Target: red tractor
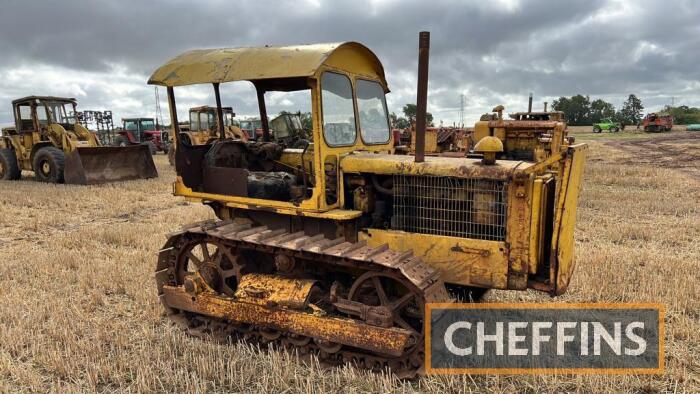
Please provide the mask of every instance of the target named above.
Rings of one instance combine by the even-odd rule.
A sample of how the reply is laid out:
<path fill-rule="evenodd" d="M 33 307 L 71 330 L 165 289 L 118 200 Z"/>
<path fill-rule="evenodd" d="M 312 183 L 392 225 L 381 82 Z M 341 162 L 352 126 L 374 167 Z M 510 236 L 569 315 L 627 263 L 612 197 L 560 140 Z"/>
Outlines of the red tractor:
<path fill-rule="evenodd" d="M 645 116 L 642 123 L 644 131 L 651 132 L 670 131 L 673 126 L 673 115 L 666 115 L 655 113 L 650 113 Z"/>
<path fill-rule="evenodd" d="M 116 145 L 123 146 L 142 144 L 148 145 L 152 155 L 160 151 L 167 154 L 170 144 L 168 131 L 164 130 L 155 122 L 153 118 L 129 118 L 127 119 L 122 119 L 122 128 L 117 130 Z"/>

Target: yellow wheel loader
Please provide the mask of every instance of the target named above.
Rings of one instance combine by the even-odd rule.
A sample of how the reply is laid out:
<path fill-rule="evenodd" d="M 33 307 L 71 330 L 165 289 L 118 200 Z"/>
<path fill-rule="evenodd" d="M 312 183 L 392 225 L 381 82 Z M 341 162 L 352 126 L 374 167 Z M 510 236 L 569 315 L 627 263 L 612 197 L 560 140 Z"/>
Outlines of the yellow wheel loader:
<path fill-rule="evenodd" d="M 180 127 L 179 134 L 183 144 L 190 145 L 203 145 L 219 137 L 218 118 L 216 114 L 216 108 L 209 106 L 190 107 L 189 114 L 189 123 L 188 127 Z M 248 140 L 248 135 L 238 126 L 234 120 L 235 114 L 231 107 L 222 107 L 224 132 L 225 138 Z M 175 146 L 171 146 L 168 152 L 170 164 L 174 165 Z M 172 129 L 171 131 L 171 141 L 172 139 Z"/>
<path fill-rule="evenodd" d="M 20 179 L 22 170 L 33 171 L 37 180 L 47 182 L 77 184 L 96 184 L 124 180 L 154 178 L 158 175 L 148 147 L 144 145 L 125 147 L 106 147 L 101 145 L 95 135 L 79 123 L 74 116 L 76 112 L 76 100 L 71 98 L 40 96 L 31 96 L 12 101 L 16 127 L 3 129 L 3 135 L 0 139 L 0 180 Z"/>
<path fill-rule="evenodd" d="M 424 364 L 424 313 L 427 302 L 471 301 L 487 289 L 521 290 L 534 289 L 554 295 L 565 293 L 573 271 L 574 223 L 586 145 L 552 144 L 546 159 L 505 159 L 500 156 L 504 144 L 496 137 L 488 134 L 475 146 L 479 158 L 425 156 L 425 129 L 429 35 L 420 33 L 417 133 L 415 155 L 395 155 L 385 96 L 389 91 L 381 62 L 367 47 L 355 42 L 279 47 L 214 49 L 187 51 L 154 71 L 148 83 L 167 87 L 172 124 L 177 128 L 176 87 L 193 84 L 211 84 L 220 109 L 220 84 L 247 80 L 256 88 L 263 137 L 253 142 L 224 138 L 222 111 L 217 111 L 220 138 L 203 145 L 188 145 L 177 135 L 175 194 L 210 206 L 219 219 L 190 224 L 170 235 L 159 254 L 155 276 L 158 295 L 169 318 L 193 334 L 237 337 L 251 342 L 288 348 L 317 356 L 323 365 L 351 364 L 374 370 L 391 369 L 398 377 L 411 377 L 421 372 Z M 265 101 L 265 93 L 306 92 L 311 104 L 313 124 L 309 142 L 302 148 L 290 148 L 272 140 Z"/>

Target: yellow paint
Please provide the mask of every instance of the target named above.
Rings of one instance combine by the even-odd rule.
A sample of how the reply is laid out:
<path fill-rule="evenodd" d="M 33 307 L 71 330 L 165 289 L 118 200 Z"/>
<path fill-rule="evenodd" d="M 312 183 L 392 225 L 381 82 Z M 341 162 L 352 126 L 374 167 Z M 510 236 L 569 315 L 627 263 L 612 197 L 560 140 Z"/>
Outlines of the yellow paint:
<path fill-rule="evenodd" d="M 557 251 L 556 294 L 561 294 L 565 292 L 570 280 L 575 266 L 574 253 L 574 232 L 579 191 L 583 175 L 583 169 L 587 147 L 584 143 L 569 147 L 567 158 L 563 166 L 562 173 L 560 180 L 562 187 L 558 197 L 555 221 L 555 232 L 552 240 Z"/>
<path fill-rule="evenodd" d="M 192 200 L 221 202 L 222 206 L 235 209 L 267 211 L 282 215 L 311 217 L 335 221 L 348 221 L 362 217 L 362 210 L 341 209 L 353 202 L 345 202 L 343 174 L 362 174 L 436 176 L 507 181 L 506 242 L 501 242 L 373 229 L 360 231 L 358 237 L 373 246 L 387 244 L 394 250 L 410 250 L 441 272 L 444 280 L 449 283 L 499 289 L 524 289 L 530 287 L 559 293 L 566 288 L 573 268 L 573 233 L 577 198 L 584 158 L 582 146 L 567 147 L 564 122 L 546 122 L 547 135 L 538 128 L 532 129 L 526 124 L 515 125 L 509 120 L 476 123 L 473 141 L 483 141 L 475 150 L 493 152 L 502 150 L 506 153 L 531 150 L 536 161 L 498 160 L 492 165 L 485 165 L 480 158 L 427 156 L 424 163 L 415 163 L 413 156 L 394 155 L 393 141 L 374 145 L 365 144 L 357 126 L 355 141 L 347 146 L 329 146 L 323 136 L 320 80 L 324 72 L 333 71 L 348 76 L 354 90 L 358 78 L 378 81 L 388 93 L 382 65 L 371 51 L 356 42 L 289 47 L 247 48 L 191 51 L 172 60 L 154 73 L 148 83 L 172 86 L 245 80 L 300 78 L 310 90 L 311 100 L 313 148 L 302 158 L 300 150 L 286 149 L 277 165 L 295 168 L 304 166 L 311 175 L 314 186 L 311 197 L 298 203 L 202 193 L 186 188 L 179 176 L 174 185 L 174 193 Z M 557 202 L 552 245 L 544 245 L 545 188 L 552 175 L 556 178 L 555 198 Z M 338 201 L 326 201 L 326 179 L 323 164 L 338 163 Z M 551 247 L 557 256 L 549 282 L 528 283 L 545 266 L 541 260 L 544 249 Z M 371 210 L 373 195 L 360 191 L 352 194 L 361 209 Z M 488 211 L 475 215 L 474 221 L 492 221 Z M 485 197 L 476 193 L 473 200 L 478 201 Z"/>
<path fill-rule="evenodd" d="M 386 85 L 383 69 L 380 62 L 371 51 L 359 43 L 347 42 L 339 43 L 275 47 L 204 49 L 186 52 L 168 62 L 156 70 L 147 83 L 166 86 L 177 86 L 207 83 L 220 83 L 245 80 L 252 80 L 276 78 L 311 77 L 317 74 L 320 67 L 325 64 L 329 67 L 355 70 L 355 73 L 372 77 L 377 76 Z"/>
<path fill-rule="evenodd" d="M 287 278 L 282 276 L 250 273 L 242 276 L 235 293 L 235 297 L 242 300 L 248 299 L 254 302 L 264 302 L 266 305 L 272 303 L 279 306 L 299 309 L 307 307 L 309 295 L 316 281 L 308 279 L 303 279 Z"/>
<path fill-rule="evenodd" d="M 386 244 L 393 250 L 403 251 L 410 250 L 424 262 L 439 270 L 442 274 L 442 278 L 447 282 L 461 285 L 503 289 L 507 289 L 508 257 L 505 252 L 505 243 L 501 242 L 425 234 L 409 233 L 401 231 L 372 229 L 359 233 L 359 240 L 365 240 L 371 246 L 375 247 Z"/>
<path fill-rule="evenodd" d="M 520 161 L 499 160 L 493 165 L 483 165 L 480 159 L 431 156 L 425 158 L 425 163 L 415 163 L 413 156 L 402 155 L 374 154 L 359 152 L 344 157 L 341 161 L 341 169 L 346 173 L 373 173 L 390 175 L 394 174 L 417 175 L 447 176 L 468 178 L 477 177 L 492 179 L 507 179 L 517 171 L 524 171 L 534 164 Z"/>
<path fill-rule="evenodd" d="M 478 140 L 478 141 L 474 147 L 474 152 L 481 153 L 486 153 L 503 152 L 504 148 L 503 149 L 503 144 L 500 139 L 492 136 L 486 136 Z"/>

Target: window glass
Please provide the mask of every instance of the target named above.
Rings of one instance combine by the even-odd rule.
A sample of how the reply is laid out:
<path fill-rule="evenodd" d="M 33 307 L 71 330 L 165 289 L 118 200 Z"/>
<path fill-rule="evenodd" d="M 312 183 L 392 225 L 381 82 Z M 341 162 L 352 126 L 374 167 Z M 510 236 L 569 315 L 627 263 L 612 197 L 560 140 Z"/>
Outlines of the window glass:
<path fill-rule="evenodd" d="M 71 113 L 71 108 L 70 104 L 66 103 L 58 102 L 46 102 L 51 114 L 53 122 L 63 124 L 70 124 L 74 122 L 74 117 L 67 115 Z"/>
<path fill-rule="evenodd" d="M 208 119 L 208 114 L 205 112 L 203 112 L 199 114 L 199 126 L 200 124 L 199 130 L 208 130 L 210 129 Z"/>
<path fill-rule="evenodd" d="M 198 130 L 197 123 L 198 119 L 198 115 L 196 112 L 192 111 L 191 113 L 190 111 L 190 130 L 192 131 L 196 131 Z"/>
<path fill-rule="evenodd" d="M 125 130 L 130 131 L 136 131 L 138 130 L 138 126 L 136 121 L 130 120 L 129 121 L 125 121 L 125 125 L 124 126 Z"/>
<path fill-rule="evenodd" d="M 48 119 L 46 107 L 42 104 L 40 104 L 36 106 L 37 119 L 38 118 L 40 123 L 42 124 L 46 124 L 48 123 Z"/>
<path fill-rule="evenodd" d="M 325 72 L 322 76 L 321 80 L 322 94 L 323 128 L 325 140 L 330 146 L 347 145 L 354 143 L 356 135 L 355 119 L 353 105 L 352 87 L 349 78 L 340 74 L 329 72 Z"/>
<path fill-rule="evenodd" d="M 147 131 L 151 131 L 156 130 L 155 123 L 153 120 L 142 120 L 141 122 L 142 130 Z"/>
<path fill-rule="evenodd" d="M 358 79 L 356 82 L 359 122 L 361 134 L 363 141 L 368 144 L 385 143 L 389 141 L 390 133 L 384 91 L 381 85 L 376 82 Z"/>
<path fill-rule="evenodd" d="M 216 116 L 216 111 L 211 111 L 209 112 L 208 113 L 208 130 L 212 130 L 216 129 L 216 120 L 217 114 Z"/>
<path fill-rule="evenodd" d="M 27 105 L 22 105 L 24 106 L 19 106 L 20 114 L 20 118 L 23 120 L 31 120 L 32 116 L 31 115 L 31 107 Z"/>

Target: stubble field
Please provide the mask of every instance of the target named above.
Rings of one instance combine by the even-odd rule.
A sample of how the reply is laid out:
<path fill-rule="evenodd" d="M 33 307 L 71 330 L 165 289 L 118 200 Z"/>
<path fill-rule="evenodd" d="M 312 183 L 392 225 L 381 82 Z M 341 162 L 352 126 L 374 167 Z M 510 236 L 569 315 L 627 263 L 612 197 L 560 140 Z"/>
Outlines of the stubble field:
<path fill-rule="evenodd" d="M 647 134 L 632 132 L 596 135 L 574 129 L 576 138 L 591 145 L 580 201 L 576 238 L 578 265 L 567 295 L 554 299 L 536 292 L 489 292 L 487 301 L 536 302 L 660 302 L 666 305 L 666 373 L 656 376 L 465 376 L 427 377 L 413 381 L 399 381 L 388 375 L 376 375 L 349 368 L 322 370 L 316 365 L 299 364 L 289 353 L 262 351 L 243 344 L 222 344 L 190 337 L 167 322 L 156 297 L 153 274 L 157 253 L 167 233 L 188 222 L 214 217 L 208 208 L 172 197 L 170 183 L 174 175 L 163 155 L 156 156 L 160 179 L 87 187 L 35 183 L 28 173 L 22 182 L 0 182 L 0 392 L 166 391 L 171 392 L 444 392 L 489 390 L 499 392 L 623 391 L 630 392 L 700 392 L 700 133 L 682 132 Z"/>

